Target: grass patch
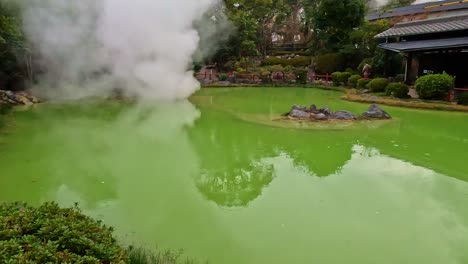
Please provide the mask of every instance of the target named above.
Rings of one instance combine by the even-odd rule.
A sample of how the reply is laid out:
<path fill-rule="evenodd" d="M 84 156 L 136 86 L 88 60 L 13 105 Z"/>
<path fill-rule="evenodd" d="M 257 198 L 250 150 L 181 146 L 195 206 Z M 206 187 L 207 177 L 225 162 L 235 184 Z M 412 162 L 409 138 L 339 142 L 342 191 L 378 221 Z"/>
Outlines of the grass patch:
<path fill-rule="evenodd" d="M 348 101 L 363 103 L 374 103 L 391 106 L 411 108 L 419 109 L 436 110 L 451 111 L 464 112 L 468 112 L 468 106 L 450 104 L 446 102 L 426 102 L 418 100 L 418 101 L 413 100 L 409 99 L 410 100 L 404 100 L 389 98 L 382 98 L 384 97 L 376 98 L 372 98 L 350 93 L 348 93 L 341 98 Z"/>

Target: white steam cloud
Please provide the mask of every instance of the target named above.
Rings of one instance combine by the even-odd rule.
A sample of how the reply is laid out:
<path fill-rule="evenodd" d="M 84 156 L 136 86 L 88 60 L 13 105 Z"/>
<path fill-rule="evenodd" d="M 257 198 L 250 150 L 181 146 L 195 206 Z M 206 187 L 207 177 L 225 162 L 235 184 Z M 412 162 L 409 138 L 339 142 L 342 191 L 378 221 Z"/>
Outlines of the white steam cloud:
<path fill-rule="evenodd" d="M 212 38 L 221 30 L 225 32 L 229 26 L 226 18 L 222 14 L 221 0 L 82 0 L 78 1 L 62 0 L 23 0 L 22 6 L 25 31 L 35 50 L 39 51 L 42 68 L 45 72 L 40 79 L 40 91 L 48 96 L 72 99 L 98 95 L 105 95 L 117 88 L 128 96 L 169 100 L 186 98 L 199 88 L 199 84 L 190 70 L 194 54 L 198 57 L 204 56 L 213 51 L 217 42 Z M 203 49 L 199 49 L 199 44 L 203 45 Z"/>

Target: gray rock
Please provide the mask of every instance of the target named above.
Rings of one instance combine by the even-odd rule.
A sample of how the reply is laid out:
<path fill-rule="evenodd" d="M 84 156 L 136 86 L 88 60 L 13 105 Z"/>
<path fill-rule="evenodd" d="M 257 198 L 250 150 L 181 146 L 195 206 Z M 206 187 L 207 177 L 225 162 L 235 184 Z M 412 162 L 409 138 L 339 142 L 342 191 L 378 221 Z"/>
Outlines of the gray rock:
<path fill-rule="evenodd" d="M 304 107 L 296 105 L 294 105 L 291 110 L 291 112 L 294 110 L 306 111 L 308 110 L 307 107 L 304 106 Z"/>
<path fill-rule="evenodd" d="M 328 106 L 325 106 L 325 107 L 319 110 L 319 114 L 320 113 L 327 115 L 327 116 L 331 114 L 331 112 Z"/>
<path fill-rule="evenodd" d="M 356 116 L 352 113 L 348 111 L 339 111 L 332 113 L 330 116 L 331 119 L 348 120 L 352 120 L 356 119 Z"/>
<path fill-rule="evenodd" d="M 306 119 L 310 117 L 310 113 L 307 112 L 302 110 L 297 109 L 293 109 L 289 114 L 289 117 L 302 119 Z"/>
<path fill-rule="evenodd" d="M 310 107 L 309 111 L 312 113 L 316 113 L 315 114 L 319 113 L 319 112 L 316 105 L 314 104 L 313 103 Z"/>
<path fill-rule="evenodd" d="M 370 92 L 370 90 L 369 89 L 365 89 L 360 93 L 362 94 L 366 94 Z"/>
<path fill-rule="evenodd" d="M 321 113 L 317 113 L 319 114 L 315 114 L 314 117 L 315 120 L 327 120 L 328 118 L 325 114 Z"/>
<path fill-rule="evenodd" d="M 367 111 L 362 114 L 362 117 L 370 119 L 391 119 L 391 117 L 388 113 L 383 110 L 378 106 L 376 104 L 372 104 Z"/>

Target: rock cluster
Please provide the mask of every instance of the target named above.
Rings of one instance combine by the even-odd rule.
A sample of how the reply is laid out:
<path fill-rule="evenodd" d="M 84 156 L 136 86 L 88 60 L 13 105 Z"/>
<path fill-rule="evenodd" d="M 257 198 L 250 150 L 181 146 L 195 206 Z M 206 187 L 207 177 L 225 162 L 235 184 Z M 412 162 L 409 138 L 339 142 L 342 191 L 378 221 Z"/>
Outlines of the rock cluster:
<path fill-rule="evenodd" d="M 37 98 L 23 91 L 19 92 L 14 92 L 6 90 L 0 90 L 0 104 L 11 105 L 32 105 L 40 102 L 41 101 Z"/>
<path fill-rule="evenodd" d="M 328 120 L 347 120 L 370 119 L 391 119 L 390 115 L 378 106 L 374 104 L 372 104 L 367 111 L 362 114 L 358 116 L 348 111 L 342 110 L 334 112 L 332 111 L 326 106 L 320 109 L 317 108 L 316 105 L 311 105 L 310 108 L 298 106 L 297 105 L 293 106 L 291 110 L 287 115 L 289 117 L 295 119 L 303 119 L 319 121 Z"/>

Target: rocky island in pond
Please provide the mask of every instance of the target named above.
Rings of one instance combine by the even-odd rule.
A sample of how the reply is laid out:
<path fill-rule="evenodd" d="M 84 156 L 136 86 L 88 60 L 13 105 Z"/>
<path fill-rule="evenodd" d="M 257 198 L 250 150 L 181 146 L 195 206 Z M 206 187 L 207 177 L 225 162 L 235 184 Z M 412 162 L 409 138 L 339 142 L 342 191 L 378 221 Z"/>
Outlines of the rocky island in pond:
<path fill-rule="evenodd" d="M 290 112 L 286 114 L 289 118 L 296 119 L 316 121 L 337 120 L 349 120 L 376 119 L 391 119 L 390 115 L 375 104 L 372 104 L 367 111 L 360 115 L 356 115 L 348 111 L 342 110 L 334 112 L 329 109 L 328 107 L 324 107 L 320 109 L 317 108 L 316 105 L 312 105 L 310 108 L 297 106 L 298 105 L 293 106 Z"/>

